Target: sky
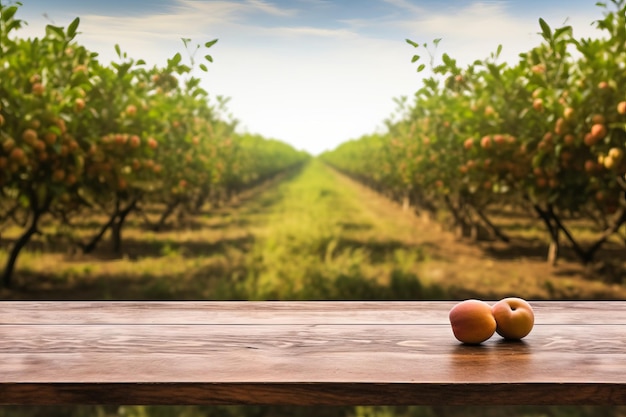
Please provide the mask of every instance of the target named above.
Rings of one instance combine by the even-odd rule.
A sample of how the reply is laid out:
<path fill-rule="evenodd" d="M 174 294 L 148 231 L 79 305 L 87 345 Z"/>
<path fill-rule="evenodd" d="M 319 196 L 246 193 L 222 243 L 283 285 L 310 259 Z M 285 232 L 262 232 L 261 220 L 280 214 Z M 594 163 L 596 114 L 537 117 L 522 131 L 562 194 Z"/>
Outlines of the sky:
<path fill-rule="evenodd" d="M 77 41 L 94 51 L 104 63 L 116 59 L 114 47 L 117 43 L 131 57 L 144 60 L 150 65 L 165 65 L 167 59 L 177 53 L 186 54 L 181 38 L 191 38 L 193 45 L 219 39 L 209 51 L 213 58 L 208 73 L 196 72 L 213 100 L 218 96 L 229 97 L 228 110 L 238 122 L 238 130 L 281 140 L 315 155 L 367 134 L 384 131 L 386 119 L 395 117 L 398 98 L 414 96 L 426 71 L 418 74 L 410 59 L 417 51 L 405 42 L 407 38 L 422 44 L 441 38 L 435 56 L 447 53 L 463 65 L 488 57 L 502 44 L 501 60 L 515 63 L 519 55 L 540 43 L 538 18 L 543 18 L 552 28 L 572 24 L 575 37 L 596 37 L 602 35 L 590 24 L 604 15 L 594 0 L 342 0 L 55 0 L 23 0 L 18 16 L 29 23 L 20 33 L 24 37 L 43 36 L 45 24 L 67 26 L 76 16 L 81 19 Z"/>

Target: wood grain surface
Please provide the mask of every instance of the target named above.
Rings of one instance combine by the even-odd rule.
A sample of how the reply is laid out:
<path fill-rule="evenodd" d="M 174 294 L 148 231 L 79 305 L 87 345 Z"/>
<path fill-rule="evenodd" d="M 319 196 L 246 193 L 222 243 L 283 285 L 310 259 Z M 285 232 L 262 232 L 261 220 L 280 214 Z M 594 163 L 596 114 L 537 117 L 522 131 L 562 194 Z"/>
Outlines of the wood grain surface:
<path fill-rule="evenodd" d="M 541 404 L 626 404 L 626 302 L 614 301 L 553 302 L 531 301 L 537 322 L 531 334 L 521 342 L 505 342 L 497 334 L 481 346 L 462 345 L 453 337 L 447 314 L 455 302 L 23 302 L 0 302 L 0 404 L 44 405 L 57 404 L 251 404 L 274 405 Z"/>

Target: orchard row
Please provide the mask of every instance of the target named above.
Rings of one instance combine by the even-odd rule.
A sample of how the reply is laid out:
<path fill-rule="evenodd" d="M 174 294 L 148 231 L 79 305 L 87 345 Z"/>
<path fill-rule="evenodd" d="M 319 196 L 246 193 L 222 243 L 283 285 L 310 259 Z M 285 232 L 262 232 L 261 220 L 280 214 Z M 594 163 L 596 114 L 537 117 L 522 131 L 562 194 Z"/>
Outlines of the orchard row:
<path fill-rule="evenodd" d="M 165 207 L 163 219 L 179 205 L 192 210 L 260 182 L 303 162 L 308 156 L 284 143 L 251 135 L 234 133 L 235 122 L 220 115 L 224 112 L 224 99 L 212 105 L 207 92 L 200 87 L 200 79 L 193 76 L 194 71 L 207 71 L 207 64 L 193 62 L 196 51 L 204 52 L 206 62 L 212 62 L 212 57 L 205 53 L 217 40 L 193 46 L 188 38 L 183 40 L 191 64 L 186 65 L 180 53 L 168 60 L 166 66 L 149 68 L 143 61 L 130 58 L 116 45 L 119 61 L 106 65 L 98 61 L 97 55 L 75 41 L 79 18 L 65 28 L 48 25 L 44 37 L 32 39 L 20 38 L 18 32 L 24 22 L 15 17 L 19 6 L 0 5 L 0 170 L 0 228 L 18 222 L 25 229 L 11 249 L 4 275 L 4 284 L 9 285 L 18 253 L 36 231 L 42 216 L 53 215 L 60 222 L 71 223 L 72 218 L 94 210 L 107 213 L 109 218 L 98 237 L 82 246 L 91 251 L 107 228 L 116 233 L 119 246 L 121 228 L 127 215 L 144 203 L 158 203 Z"/>
<path fill-rule="evenodd" d="M 469 231 L 478 223 L 502 238 L 507 239 L 484 213 L 491 204 L 531 208 L 543 221 L 551 238 L 551 261 L 557 260 L 559 237 L 565 235 L 584 262 L 590 261 L 599 247 L 626 222 L 626 63 L 626 0 L 611 0 L 611 7 L 599 4 L 603 9 L 603 17 L 593 23 L 605 34 L 595 39 L 576 39 L 570 26 L 554 29 L 539 18 L 542 40 L 538 46 L 521 55 L 516 65 L 499 62 L 501 47 L 489 57 L 462 68 L 455 59 L 444 53 L 440 64 L 432 66 L 411 106 L 403 102 L 405 114 L 401 121 L 389 124 L 389 133 L 380 135 L 372 134 L 344 144 L 322 156 L 329 163 L 380 190 L 420 208 L 448 209 L 456 224 Z M 591 247 L 583 248 L 562 221 L 572 217 L 593 218 L 603 230 Z M 422 72 L 428 65 L 419 63 L 426 57 L 432 62 L 439 39 L 429 45 L 406 40 L 419 53 L 412 58 Z"/>

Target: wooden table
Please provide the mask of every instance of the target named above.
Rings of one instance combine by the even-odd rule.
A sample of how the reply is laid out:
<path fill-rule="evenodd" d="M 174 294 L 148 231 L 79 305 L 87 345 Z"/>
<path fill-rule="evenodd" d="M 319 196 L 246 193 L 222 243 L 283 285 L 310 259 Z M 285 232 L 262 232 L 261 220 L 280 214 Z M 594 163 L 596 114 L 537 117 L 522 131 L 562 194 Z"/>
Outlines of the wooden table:
<path fill-rule="evenodd" d="M 480 346 L 461 345 L 452 335 L 447 315 L 454 302 L 6 302 L 0 302 L 0 404 L 41 405 L 64 404 L 216 404 L 298 405 L 541 404 L 626 404 L 626 302 L 534 302 L 536 326 L 523 342 L 505 342 L 497 335 Z"/>

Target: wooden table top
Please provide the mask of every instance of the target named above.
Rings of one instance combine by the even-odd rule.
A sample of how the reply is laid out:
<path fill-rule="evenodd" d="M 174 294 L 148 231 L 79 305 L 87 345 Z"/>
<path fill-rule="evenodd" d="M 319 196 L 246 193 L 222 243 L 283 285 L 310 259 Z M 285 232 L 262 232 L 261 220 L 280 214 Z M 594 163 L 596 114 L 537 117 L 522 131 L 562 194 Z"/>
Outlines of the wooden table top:
<path fill-rule="evenodd" d="M 506 342 L 496 335 L 480 346 L 461 345 L 453 336 L 447 316 L 453 302 L 30 302 L 0 301 L 0 404 L 42 405 L 57 404 L 237 404 L 282 405 L 556 404 L 626 404 L 626 301 L 530 302 L 535 311 L 535 329 L 521 342 Z"/>

